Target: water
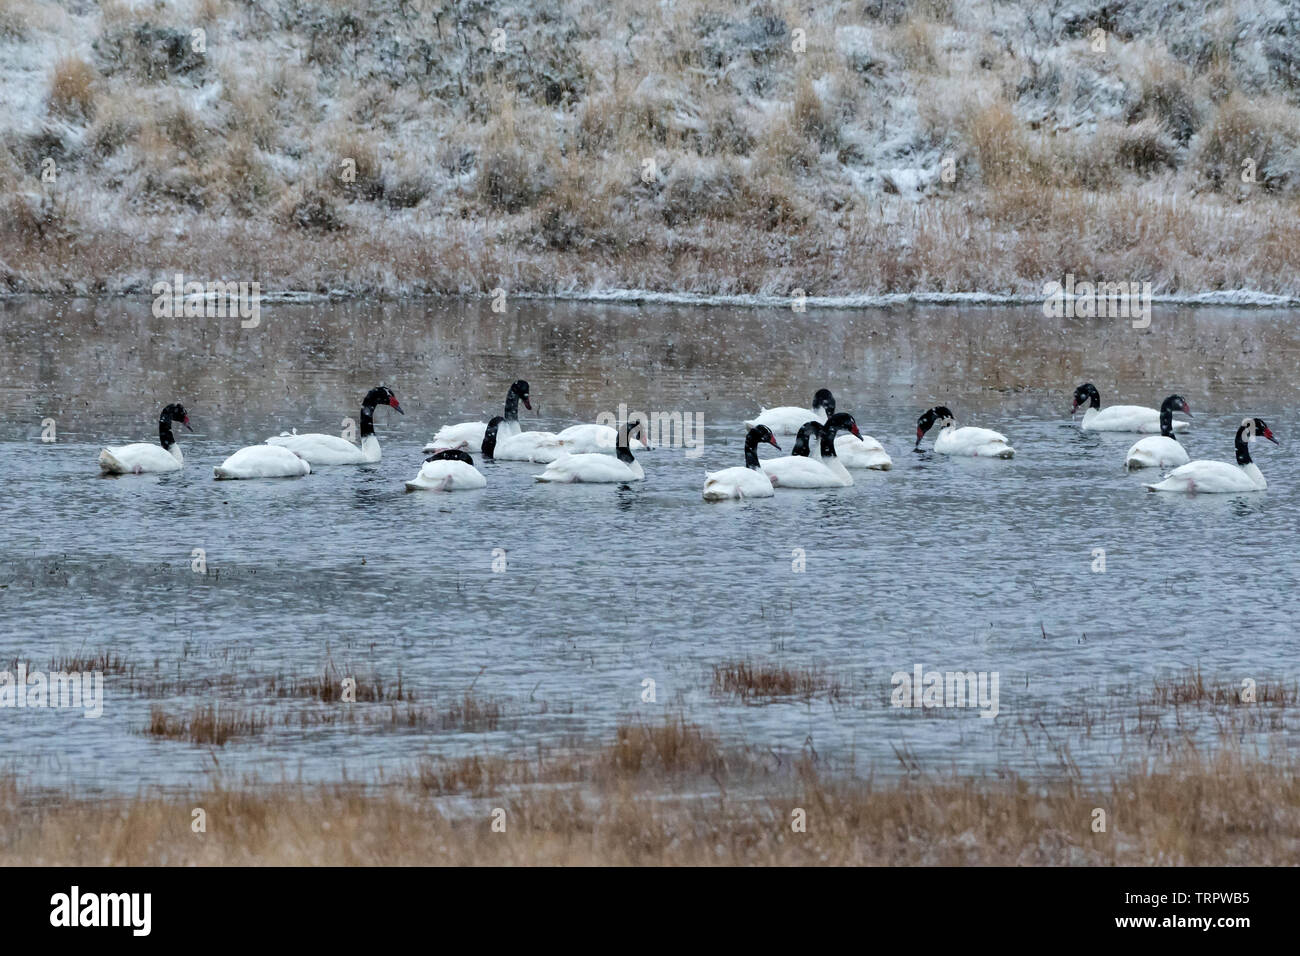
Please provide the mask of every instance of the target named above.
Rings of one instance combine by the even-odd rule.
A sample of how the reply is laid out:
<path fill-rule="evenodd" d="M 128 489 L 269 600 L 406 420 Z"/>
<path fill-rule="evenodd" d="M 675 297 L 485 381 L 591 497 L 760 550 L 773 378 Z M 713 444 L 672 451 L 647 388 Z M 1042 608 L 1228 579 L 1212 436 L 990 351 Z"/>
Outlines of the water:
<path fill-rule="evenodd" d="M 897 769 L 901 751 L 925 769 L 1056 771 L 1067 758 L 1089 773 L 1132 756 L 1130 741 L 1112 729 L 1084 730 L 1062 714 L 1133 708 L 1154 677 L 1194 667 L 1231 681 L 1297 679 L 1291 600 L 1300 567 L 1296 553 L 1300 325 L 1294 312 L 1157 309 L 1150 331 L 1107 320 L 1046 319 L 1034 307 L 813 312 L 512 302 L 504 315 L 465 301 L 266 306 L 260 328 L 240 329 L 237 319 L 154 319 L 147 300 L 0 302 L 0 468 L 9 480 L 0 507 L 0 661 L 30 659 L 39 668 L 58 654 L 109 648 L 145 674 L 189 681 L 227 676 L 227 689 L 128 694 L 107 681 L 104 717 L 89 721 L 73 711 L 0 709 L 0 749 L 27 780 L 123 790 L 190 783 L 210 769 L 309 779 L 374 776 L 422 754 L 533 753 L 538 745 L 607 737 L 619 719 L 682 711 L 733 741 L 852 760 L 861 771 Z M 704 415 L 703 455 L 666 447 L 641 456 L 648 480 L 632 487 L 536 485 L 537 465 L 481 462 L 489 488 L 459 495 L 403 493 L 438 425 L 497 414 L 510 381 L 528 378 L 537 411 L 523 414 L 525 428 L 559 428 L 618 408 Z M 508 714 L 495 731 L 284 725 L 213 750 L 143 734 L 153 704 L 177 715 L 220 698 L 283 715 L 322 704 L 265 697 L 264 677 L 319 675 L 329 659 L 344 673 L 400 678 L 421 704 L 448 704 L 465 693 L 501 698 Z M 855 472 L 855 486 L 716 506 L 699 498 L 704 471 L 741 463 L 742 420 L 763 404 L 805 404 L 823 384 L 895 458 L 892 472 Z M 1083 380 L 1097 383 L 1104 401 L 1154 405 L 1177 390 L 1196 412 L 1185 442 L 1192 456 L 1232 460 L 1232 432 L 1246 414 L 1266 419 L 1282 443 L 1255 452 L 1271 487 L 1264 495 L 1188 497 L 1147 494 L 1120 466 L 1132 436 L 1082 434 L 1069 422 L 1071 392 Z M 383 382 L 395 390 L 408 414 L 376 413 L 384 459 L 375 466 L 322 468 L 301 481 L 213 482 L 210 469 L 235 449 L 286 429 L 338 432 L 367 389 Z M 709 693 L 713 664 L 748 659 L 818 667 L 842 679 L 841 698 L 750 706 Z M 999 673 L 999 717 L 988 721 L 972 710 L 931 715 L 889 707 L 892 673 L 924 668 Z M 101 479 L 94 460 L 103 444 L 155 439 L 158 409 L 183 401 L 197 432 L 180 436 L 188 464 L 180 474 Z M 918 413 L 941 402 L 963 422 L 1001 429 L 1018 449 L 1014 461 L 955 461 L 911 452 Z M 1255 738 L 1294 745 L 1296 726 L 1287 720 Z M 58 442 L 39 440 L 46 418 L 55 419 Z M 191 571 L 194 549 L 205 551 L 208 574 Z M 655 680 L 656 703 L 641 701 L 645 680 Z M 1096 548 L 1105 549 L 1105 573 L 1093 573 Z"/>

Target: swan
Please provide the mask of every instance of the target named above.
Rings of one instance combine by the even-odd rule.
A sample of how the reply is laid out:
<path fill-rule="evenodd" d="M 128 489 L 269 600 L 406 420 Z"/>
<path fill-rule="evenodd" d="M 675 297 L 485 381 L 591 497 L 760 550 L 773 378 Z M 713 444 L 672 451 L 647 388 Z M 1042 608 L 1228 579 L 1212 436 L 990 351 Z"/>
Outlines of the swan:
<path fill-rule="evenodd" d="M 503 416 L 495 416 L 489 422 L 481 443 L 482 455 L 488 459 L 530 462 L 548 464 L 567 453 L 553 432 L 527 431 L 500 437 L 500 429 L 506 424 Z"/>
<path fill-rule="evenodd" d="M 770 444 L 781 450 L 768 426 L 759 425 L 750 429 L 745 440 L 744 451 L 745 467 L 731 467 L 712 473 L 707 473 L 702 493 L 704 501 L 715 501 L 774 496 L 772 480 L 761 469 L 756 449 L 760 442 Z"/>
<path fill-rule="evenodd" d="M 427 458 L 416 478 L 405 482 L 407 492 L 424 490 L 448 492 L 486 488 L 486 479 L 474 466 L 472 457 L 463 451 L 455 449 L 441 451 Z"/>
<path fill-rule="evenodd" d="M 892 469 L 892 460 L 877 440 L 867 435 L 854 436 L 854 434 L 839 434 L 835 441 L 836 457 L 848 468 L 887 470 Z"/>
<path fill-rule="evenodd" d="M 306 434 L 286 433 L 267 439 L 265 444 L 287 448 L 312 465 L 357 464 L 377 462 L 381 460 L 381 450 L 374 432 L 373 416 L 376 406 L 387 405 L 400 414 L 404 414 L 396 396 L 390 389 L 382 385 L 370 390 L 363 400 L 360 416 L 360 431 L 361 441 L 359 447 L 341 437 L 327 434 L 313 433 Z"/>
<path fill-rule="evenodd" d="M 487 427 L 487 422 L 466 422 L 442 427 L 430 442 L 425 445 L 423 451 L 428 453 L 450 448 L 480 452 Z M 518 404 L 522 400 L 526 409 L 532 410 L 529 383 L 521 379 L 511 385 L 504 402 L 503 424 L 498 431 L 498 441 L 520 432 L 518 417 Z"/>
<path fill-rule="evenodd" d="M 177 421 L 193 432 L 186 410 L 179 404 L 170 404 L 162 410 L 159 419 L 159 445 L 143 442 L 117 446 L 108 446 L 101 450 L 98 460 L 102 473 L 116 475 L 175 471 L 182 469 L 184 462 L 183 454 L 172 433 L 171 424 Z"/>
<path fill-rule="evenodd" d="M 564 429 L 557 434 L 557 439 L 566 451 L 571 453 L 614 452 L 617 444 L 618 432 L 614 427 L 603 424 L 579 424 Z M 649 450 L 648 442 L 639 434 L 629 445 L 639 451 Z"/>
<path fill-rule="evenodd" d="M 762 408 L 754 420 L 743 422 L 746 428 L 751 429 L 759 425 L 765 425 L 776 434 L 786 434 L 795 435 L 803 425 L 810 420 L 823 424 L 835 411 L 835 400 L 830 390 L 823 388 L 815 393 L 811 410 L 795 407 Z"/>
<path fill-rule="evenodd" d="M 776 488 L 813 488 L 850 486 L 854 483 L 852 476 L 838 459 L 835 438 L 838 432 L 846 431 L 855 436 L 860 436 L 854 417 L 846 413 L 837 413 L 829 417 L 825 425 L 812 421 L 806 422 L 801 428 L 791 455 L 783 458 L 770 459 L 762 463 L 762 468 Z M 815 453 L 808 442 L 811 437 L 820 437 L 820 443 Z"/>
<path fill-rule="evenodd" d="M 961 457 L 979 457 L 1009 459 L 1014 456 L 1014 449 L 1009 445 L 1005 436 L 993 430 L 971 426 L 957 427 L 952 413 L 946 406 L 936 406 L 923 413 L 918 420 L 915 450 L 919 450 L 921 440 L 928 431 L 937 424 L 940 430 L 933 444 L 933 450 L 937 453 Z"/>
<path fill-rule="evenodd" d="M 1236 493 L 1264 491 L 1268 486 L 1261 472 L 1251 459 L 1248 443 L 1256 437 L 1261 436 L 1279 445 L 1266 423 L 1257 418 L 1242 421 L 1235 434 L 1236 465 L 1210 460 L 1195 460 L 1173 470 L 1158 483 L 1144 486 L 1151 491 L 1189 493 Z"/>
<path fill-rule="evenodd" d="M 214 467 L 214 479 L 246 479 L 292 477 L 304 476 L 311 472 L 311 464 L 286 447 L 264 444 L 245 447 L 232 454 L 220 465 Z"/>
<path fill-rule="evenodd" d="M 1172 413 L 1178 411 L 1191 415 L 1189 404 L 1180 395 L 1170 395 L 1162 404 L 1160 411 L 1161 434 L 1140 439 L 1129 448 L 1125 461 L 1126 470 L 1148 467 L 1171 468 L 1187 464 L 1189 460 L 1187 452 L 1174 436 Z"/>
<path fill-rule="evenodd" d="M 1126 432 L 1160 434 L 1160 412 L 1150 407 L 1126 405 L 1116 405 L 1101 409 L 1100 392 L 1090 383 L 1086 383 L 1075 389 L 1071 414 L 1073 416 L 1080 406 L 1087 405 L 1080 427 L 1084 430 Z M 1190 427 L 1188 422 L 1176 421 L 1172 426 L 1175 431 L 1182 431 Z"/>
<path fill-rule="evenodd" d="M 534 476 L 538 482 L 567 483 L 613 483 L 643 480 L 645 476 L 642 467 L 633 457 L 628 442 L 628 433 L 634 429 L 640 429 L 640 421 L 634 421 L 619 430 L 616 457 L 601 453 L 563 454 L 548 466 L 542 474 Z"/>

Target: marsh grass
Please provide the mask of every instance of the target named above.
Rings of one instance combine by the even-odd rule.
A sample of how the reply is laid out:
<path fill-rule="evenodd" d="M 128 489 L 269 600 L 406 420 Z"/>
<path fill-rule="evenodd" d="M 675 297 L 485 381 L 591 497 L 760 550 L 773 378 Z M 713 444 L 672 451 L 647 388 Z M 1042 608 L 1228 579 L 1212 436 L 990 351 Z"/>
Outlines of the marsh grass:
<path fill-rule="evenodd" d="M 780 777 L 758 775 L 744 759 L 729 761 L 692 742 L 689 726 L 670 721 L 634 738 L 668 760 L 626 760 L 627 738 L 574 754 L 519 760 L 503 758 L 428 759 L 410 773 L 369 788 L 358 784 L 208 787 L 183 795 L 147 793 L 118 799 L 27 791 L 14 778 L 0 778 L 0 862 L 11 865 L 836 865 L 1288 865 L 1300 840 L 1300 769 L 1293 754 L 1264 758 L 1229 748 L 1212 757 L 1188 749 L 1159 764 L 1143 762 L 1102 782 L 1028 781 L 1013 774 L 968 778 L 926 775 L 875 781 L 817 771 L 804 761 Z M 199 839 L 190 830 L 194 806 L 221 824 Z M 498 806 L 506 813 L 506 833 L 491 832 L 491 813 Z M 1106 832 L 1093 832 L 1096 809 L 1106 810 Z M 806 833 L 791 830 L 794 812 L 806 815 Z M 707 767 L 712 785 L 697 783 Z"/>
<path fill-rule="evenodd" d="M 196 706 L 188 715 L 177 717 L 169 716 L 160 706 L 151 707 L 150 721 L 145 731 L 147 735 L 161 738 L 185 740 L 193 744 L 223 746 L 233 738 L 254 736 L 262 733 L 269 725 L 271 718 L 260 712 L 235 705 L 217 704 Z"/>
<path fill-rule="evenodd" d="M 764 702 L 785 697 L 808 699 L 819 696 L 833 701 L 841 696 L 843 691 L 839 679 L 818 668 L 794 667 L 785 664 L 739 661 L 714 664 L 712 672 L 712 693 L 721 696 L 734 696 L 746 703 Z"/>
<path fill-rule="evenodd" d="M 1246 701 L 1242 698 L 1244 687 L 1241 682 L 1235 683 L 1221 679 L 1206 679 L 1199 667 L 1174 676 L 1155 680 L 1148 700 L 1157 707 L 1175 707 L 1185 705 L 1203 705 L 1241 707 L 1265 706 L 1283 708 L 1296 704 L 1300 688 L 1295 682 L 1289 685 L 1279 681 L 1257 681 L 1253 689 L 1254 701 Z"/>

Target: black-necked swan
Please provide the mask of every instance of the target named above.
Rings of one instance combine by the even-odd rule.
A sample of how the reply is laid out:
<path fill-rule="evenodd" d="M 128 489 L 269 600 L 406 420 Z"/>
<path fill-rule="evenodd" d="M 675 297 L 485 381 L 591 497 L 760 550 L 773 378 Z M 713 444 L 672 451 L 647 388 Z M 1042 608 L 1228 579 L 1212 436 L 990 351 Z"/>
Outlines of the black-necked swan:
<path fill-rule="evenodd" d="M 767 443 L 781 450 L 768 426 L 760 425 L 749 429 L 744 446 L 744 466 L 730 467 L 711 473 L 707 473 L 702 493 L 704 501 L 718 501 L 772 496 L 774 492 L 771 478 L 762 471 L 757 453 L 758 443 Z"/>
<path fill-rule="evenodd" d="M 424 490 L 446 492 L 481 489 L 486 487 L 486 478 L 474 467 L 473 458 L 461 449 L 439 451 L 427 459 L 415 479 L 405 482 L 407 492 Z"/>
<path fill-rule="evenodd" d="M 614 427 L 603 424 L 581 424 L 568 427 L 558 433 L 557 438 L 564 449 L 572 454 L 599 452 L 611 454 L 616 452 L 618 433 Z M 643 436 L 638 436 L 634 439 L 630 439 L 631 446 L 639 452 L 649 450 L 650 446 Z"/>
<path fill-rule="evenodd" d="M 1140 439 L 1130 447 L 1126 455 L 1125 468 L 1129 470 L 1147 467 L 1173 468 L 1189 463 L 1189 455 L 1175 437 L 1172 415 L 1174 411 L 1180 411 L 1188 415 L 1192 414 L 1188 403 L 1180 395 L 1170 395 L 1162 404 L 1160 411 L 1160 435 Z"/>
<path fill-rule="evenodd" d="M 836 410 L 835 400 L 829 389 L 822 388 L 815 393 L 811 410 L 795 407 L 762 408 L 756 418 L 744 423 L 747 429 L 764 424 L 776 434 L 786 434 L 795 435 L 806 422 L 813 421 L 823 424 Z"/>
<path fill-rule="evenodd" d="M 1150 407 L 1127 405 L 1116 405 L 1102 409 L 1099 392 L 1090 382 L 1077 387 L 1074 393 L 1071 413 L 1072 417 L 1082 405 L 1086 407 L 1080 426 L 1083 430 L 1158 434 L 1160 430 L 1160 412 Z M 1189 428 L 1189 422 L 1175 421 L 1172 426 L 1176 432 Z"/>
<path fill-rule="evenodd" d="M 159 445 L 143 442 L 117 446 L 108 446 L 101 450 L 98 462 L 103 473 L 117 475 L 175 471 L 183 468 L 184 460 L 182 450 L 173 435 L 171 427 L 173 422 L 179 422 L 192 432 L 187 413 L 182 405 L 173 403 L 165 407 L 159 417 Z"/>
<path fill-rule="evenodd" d="M 537 481 L 555 483 L 617 483 L 643 480 L 645 476 L 641 464 L 635 461 L 629 446 L 629 433 L 641 427 L 639 421 L 633 421 L 619 429 L 616 457 L 601 453 L 563 454 L 548 466 L 542 474 L 534 476 Z"/>
<path fill-rule="evenodd" d="M 839 431 L 846 431 L 855 436 L 861 436 L 852 416 L 846 413 L 837 413 L 830 416 L 824 426 L 816 421 L 807 422 L 801 427 L 791 456 L 766 460 L 761 467 L 777 488 L 814 488 L 850 486 L 854 483 L 852 476 L 838 459 L 835 440 Z M 819 437 L 817 453 L 813 454 L 809 444 L 809 437 Z"/>
<path fill-rule="evenodd" d="M 309 463 L 291 450 L 280 446 L 263 444 L 242 448 L 230 456 L 221 465 L 213 467 L 214 479 L 221 480 L 297 477 L 309 475 L 312 469 Z"/>
<path fill-rule="evenodd" d="M 360 447 L 339 436 L 317 433 L 300 434 L 286 433 L 267 439 L 266 444 L 287 448 L 312 465 L 357 464 L 377 462 L 381 460 L 381 449 L 374 431 L 373 419 L 375 408 L 382 405 L 390 407 L 400 414 L 404 414 L 396 396 L 389 388 L 381 385 L 370 390 L 363 400 L 360 416 Z"/>
<path fill-rule="evenodd" d="M 1235 435 L 1236 465 L 1210 460 L 1195 460 L 1173 470 L 1158 483 L 1144 486 L 1151 491 L 1190 493 L 1241 493 L 1267 490 L 1267 484 L 1260 470 L 1252 461 L 1249 450 L 1249 442 L 1260 436 L 1280 445 L 1264 421 L 1258 418 L 1244 420 Z"/>
<path fill-rule="evenodd" d="M 850 433 L 842 433 L 835 439 L 835 447 L 837 458 L 847 468 L 887 470 L 892 469 L 892 460 L 879 442 L 870 435 L 854 435 Z"/>
<path fill-rule="evenodd" d="M 921 440 L 929 430 L 937 425 L 940 430 L 933 444 L 933 450 L 937 453 L 960 457 L 978 457 L 1008 459 L 1014 457 L 1014 449 L 1009 445 L 1005 436 L 993 430 L 969 426 L 957 427 L 952 413 L 946 406 L 936 406 L 923 413 L 918 420 L 915 450 L 919 450 Z"/>
<path fill-rule="evenodd" d="M 546 464 L 554 461 L 566 452 L 554 432 L 524 431 L 502 437 L 499 430 L 506 424 L 502 416 L 495 416 L 488 424 L 481 446 L 484 457 L 508 461 L 521 461 Z"/>
<path fill-rule="evenodd" d="M 466 422 L 442 427 L 436 434 L 433 440 L 426 444 L 423 450 L 427 453 L 452 448 L 481 452 L 483 439 L 487 428 L 487 422 Z M 518 419 L 518 404 L 522 400 L 526 409 L 532 410 L 529 382 L 519 379 L 510 386 L 504 403 L 503 422 L 498 431 L 498 441 L 521 431 Z"/>

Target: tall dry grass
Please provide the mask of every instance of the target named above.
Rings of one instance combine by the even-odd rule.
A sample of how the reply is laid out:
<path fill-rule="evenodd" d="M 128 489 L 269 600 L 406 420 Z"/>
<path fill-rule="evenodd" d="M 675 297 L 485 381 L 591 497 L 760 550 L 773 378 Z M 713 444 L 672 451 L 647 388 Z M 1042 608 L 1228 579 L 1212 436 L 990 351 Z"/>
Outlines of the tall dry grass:
<path fill-rule="evenodd" d="M 0 779 L 0 864 L 13 865 L 1285 865 L 1293 864 L 1300 837 L 1300 777 L 1294 756 L 1263 760 L 1230 750 L 1212 758 L 1188 751 L 1162 766 L 1131 770 L 1102 783 L 1028 781 L 1011 775 L 963 779 L 941 776 L 864 781 L 817 771 L 805 762 L 783 776 L 755 775 L 752 762 L 719 760 L 704 736 L 672 723 L 619 737 L 609 748 L 557 758 L 437 760 L 380 788 L 356 785 L 208 787 L 184 796 L 152 794 L 112 799 L 26 791 L 14 778 Z M 204 811 L 207 832 L 193 831 L 196 808 Z M 448 803 L 437 798 L 450 793 L 474 798 Z"/>

